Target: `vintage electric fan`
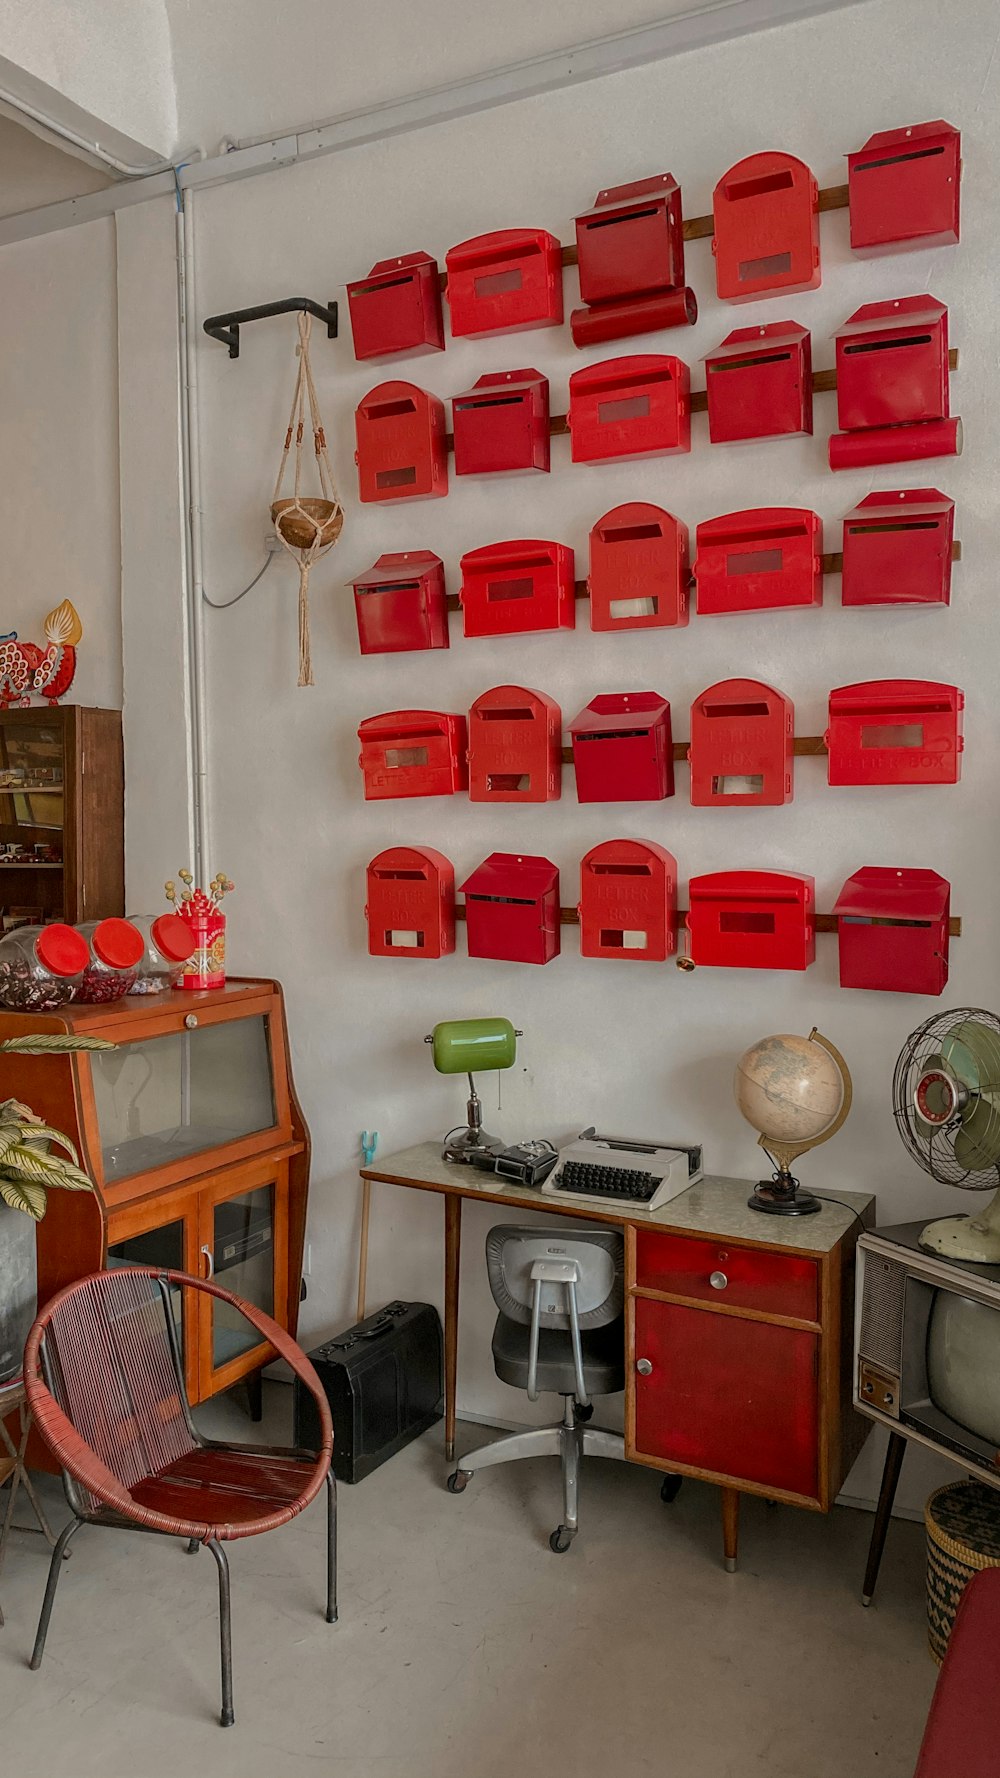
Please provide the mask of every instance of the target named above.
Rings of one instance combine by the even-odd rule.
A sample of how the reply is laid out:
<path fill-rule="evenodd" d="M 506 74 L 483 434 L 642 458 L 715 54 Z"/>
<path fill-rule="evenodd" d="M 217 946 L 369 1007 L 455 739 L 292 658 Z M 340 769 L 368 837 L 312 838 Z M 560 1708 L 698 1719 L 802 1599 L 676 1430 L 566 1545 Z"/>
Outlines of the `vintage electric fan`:
<path fill-rule="evenodd" d="M 984 1010 L 963 1008 L 934 1015 L 909 1037 L 897 1061 L 893 1085 L 894 1113 L 903 1142 L 910 1154 L 937 1180 L 966 1189 L 995 1193 L 979 1215 L 958 1215 L 934 1221 L 923 1228 L 920 1247 L 959 1260 L 1000 1265 L 1000 1018 Z"/>

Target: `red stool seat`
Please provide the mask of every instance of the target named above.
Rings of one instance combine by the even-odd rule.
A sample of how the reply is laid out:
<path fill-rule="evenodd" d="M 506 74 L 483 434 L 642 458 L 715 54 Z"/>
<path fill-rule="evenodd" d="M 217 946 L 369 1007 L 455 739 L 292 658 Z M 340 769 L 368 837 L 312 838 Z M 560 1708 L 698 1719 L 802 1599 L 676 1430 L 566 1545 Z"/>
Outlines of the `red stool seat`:
<path fill-rule="evenodd" d="M 965 1587 L 931 1704 L 914 1778 L 996 1778 L 1000 1770 L 1000 1568 L 978 1571 Z"/>

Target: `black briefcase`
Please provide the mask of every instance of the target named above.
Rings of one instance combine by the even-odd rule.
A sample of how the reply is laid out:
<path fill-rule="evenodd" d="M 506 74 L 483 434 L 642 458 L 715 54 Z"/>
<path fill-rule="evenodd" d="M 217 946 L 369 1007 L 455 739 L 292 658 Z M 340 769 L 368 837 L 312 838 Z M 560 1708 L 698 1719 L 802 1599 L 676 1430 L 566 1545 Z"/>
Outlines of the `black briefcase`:
<path fill-rule="evenodd" d="M 432 1304 L 395 1302 L 332 1338 L 308 1355 L 320 1378 L 330 1406 L 334 1430 L 333 1472 L 338 1480 L 353 1483 L 362 1479 L 442 1417 L 443 1377 L 443 1345 L 440 1318 Z M 295 1385 L 295 1445 L 316 1450 L 320 1437 L 316 1403 L 297 1378 Z"/>

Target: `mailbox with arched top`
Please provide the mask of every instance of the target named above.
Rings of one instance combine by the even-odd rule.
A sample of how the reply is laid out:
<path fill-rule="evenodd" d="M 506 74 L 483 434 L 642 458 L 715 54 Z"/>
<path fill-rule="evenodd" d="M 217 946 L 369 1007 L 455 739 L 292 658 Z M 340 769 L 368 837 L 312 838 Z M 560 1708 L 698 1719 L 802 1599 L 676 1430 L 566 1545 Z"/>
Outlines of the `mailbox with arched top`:
<path fill-rule="evenodd" d="M 367 898 L 365 911 L 368 928 L 368 947 L 370 955 L 436 959 L 455 950 L 455 889 L 453 865 L 444 855 L 428 847 L 393 847 L 378 854 L 367 866 Z"/>
<path fill-rule="evenodd" d="M 717 294 L 722 299 L 739 302 L 770 295 L 818 288 L 821 281 L 817 181 L 803 161 L 784 153 L 770 151 L 749 156 L 730 168 L 714 188 L 712 250 L 715 257 Z"/>
<path fill-rule="evenodd" d="M 794 706 L 790 697 L 756 680 L 735 678 L 710 685 L 691 705 L 689 754 L 691 803 L 695 806 L 780 806 L 793 799 Z"/>
<path fill-rule="evenodd" d="M 611 509 L 591 528 L 588 585 L 591 629 L 597 632 L 683 626 L 689 622 L 689 536 L 686 524 L 661 508 L 645 502 L 629 502 Z"/>
<path fill-rule="evenodd" d="M 468 721 L 469 747 L 469 801 L 538 803 L 558 799 L 561 793 L 562 749 L 562 719 L 559 704 L 545 694 L 515 685 L 501 685 L 484 692 L 470 707 Z"/>
<path fill-rule="evenodd" d="M 672 853 L 655 843 L 618 838 L 595 846 L 582 858 L 579 912 L 582 957 L 662 962 L 675 953 L 677 942 L 677 865 Z"/>
<path fill-rule="evenodd" d="M 375 386 L 362 400 L 355 411 L 359 496 L 362 503 L 444 496 L 448 491 L 448 452 L 444 405 L 439 398 L 407 382 L 393 381 Z"/>

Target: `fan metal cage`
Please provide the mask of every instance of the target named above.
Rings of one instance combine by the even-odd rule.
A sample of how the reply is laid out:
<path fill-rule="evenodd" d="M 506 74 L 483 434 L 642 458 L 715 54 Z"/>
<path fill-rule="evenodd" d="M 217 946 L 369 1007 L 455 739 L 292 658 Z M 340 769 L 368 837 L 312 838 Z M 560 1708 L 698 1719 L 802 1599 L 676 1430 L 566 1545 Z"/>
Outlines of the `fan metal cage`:
<path fill-rule="evenodd" d="M 894 1117 L 904 1146 L 913 1158 L 937 1181 L 972 1190 L 995 1191 L 1000 1183 L 1000 1017 L 979 1008 L 961 1008 L 935 1014 L 909 1036 L 897 1059 L 893 1082 Z M 941 1122 L 933 1122 L 921 1115 L 917 1091 L 923 1081 L 943 1075 L 954 1081 L 960 1101 Z"/>

